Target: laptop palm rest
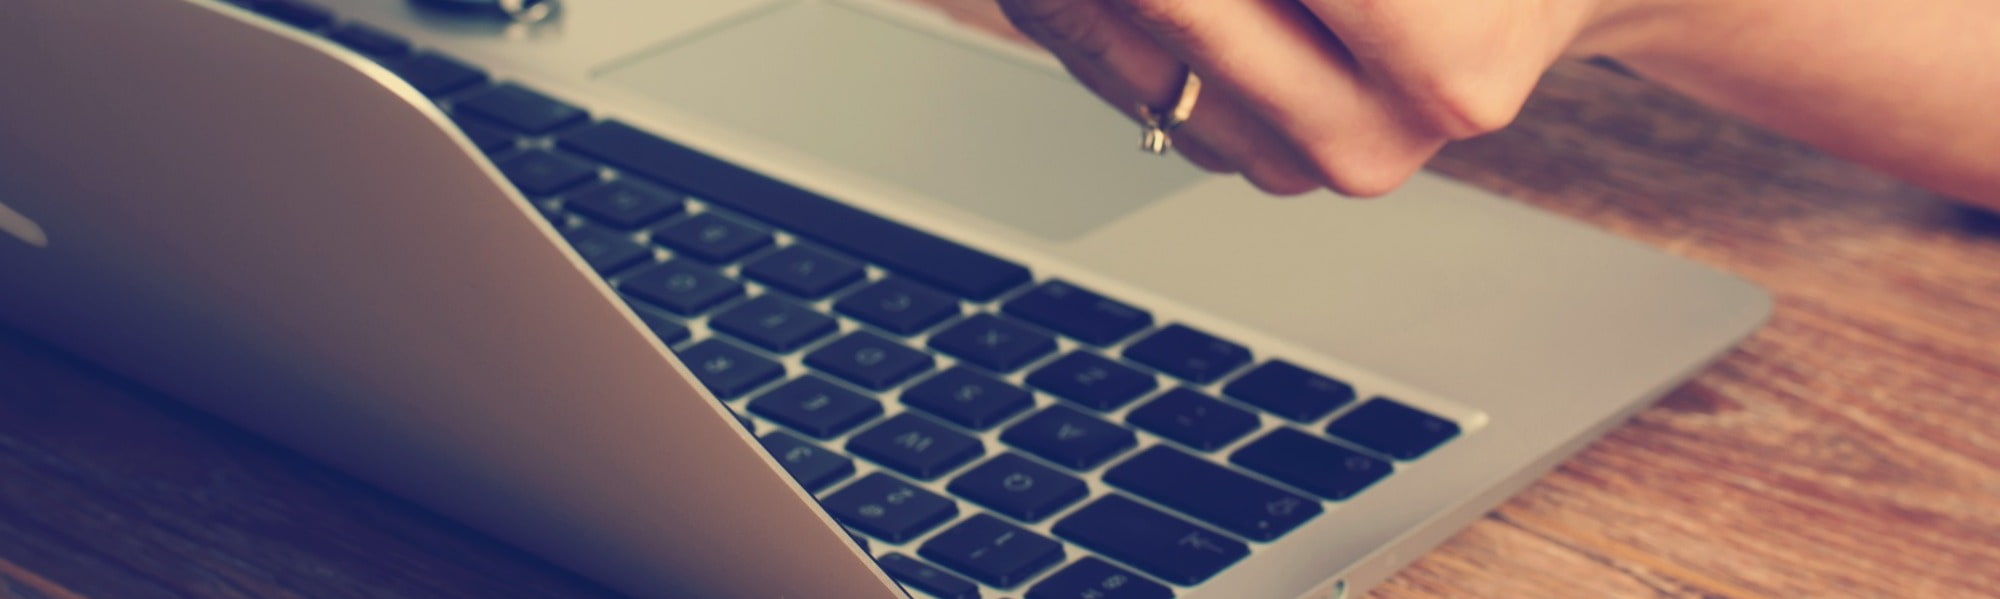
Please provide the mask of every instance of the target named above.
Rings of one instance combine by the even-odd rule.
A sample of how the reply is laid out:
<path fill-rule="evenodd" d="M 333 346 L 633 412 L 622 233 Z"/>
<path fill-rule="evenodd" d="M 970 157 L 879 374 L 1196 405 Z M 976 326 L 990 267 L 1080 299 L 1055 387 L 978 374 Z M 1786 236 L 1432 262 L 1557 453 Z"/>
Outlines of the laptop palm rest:
<path fill-rule="evenodd" d="M 1114 140 L 1137 139 L 1136 128 L 1097 104 L 1097 100 L 1057 73 L 856 10 L 824 3 L 789 5 L 611 63 L 598 77 L 675 109 L 799 151 L 843 169 L 900 184 L 919 194 L 1055 242 L 1078 238 L 1130 212 L 1202 180 L 1202 173 L 1180 162 L 1147 155 Z M 884 128 L 880 123 L 918 123 L 922 126 Z"/>

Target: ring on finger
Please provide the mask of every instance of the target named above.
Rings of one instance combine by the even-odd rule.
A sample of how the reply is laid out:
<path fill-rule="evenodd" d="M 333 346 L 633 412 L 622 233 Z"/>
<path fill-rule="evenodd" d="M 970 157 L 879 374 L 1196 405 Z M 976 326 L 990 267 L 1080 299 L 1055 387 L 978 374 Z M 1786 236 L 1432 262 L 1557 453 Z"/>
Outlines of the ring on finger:
<path fill-rule="evenodd" d="M 1180 93 L 1171 109 L 1164 111 L 1159 111 L 1144 103 L 1138 105 L 1137 110 L 1142 122 L 1142 135 L 1140 146 L 1142 150 L 1158 155 L 1165 154 L 1172 146 L 1170 133 L 1189 119 L 1200 94 L 1202 80 L 1189 68 L 1185 72 Z"/>

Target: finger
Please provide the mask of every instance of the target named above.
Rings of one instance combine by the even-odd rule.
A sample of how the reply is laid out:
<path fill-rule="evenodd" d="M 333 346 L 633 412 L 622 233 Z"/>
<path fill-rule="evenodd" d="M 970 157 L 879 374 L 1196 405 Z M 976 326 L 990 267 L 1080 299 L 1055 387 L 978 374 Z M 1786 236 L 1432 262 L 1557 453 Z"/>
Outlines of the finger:
<path fill-rule="evenodd" d="M 1113 16 L 1094 0 L 1051 2 L 1049 1 L 1001 1 L 1002 9 L 1021 31 L 1051 51 L 1078 80 L 1108 103 L 1136 121 L 1136 98 L 1141 95 L 1131 81 L 1107 66 L 1107 58 L 1115 52 L 1123 63 L 1132 50 L 1124 47 L 1139 38 L 1127 36 L 1123 39 L 1105 28 L 1113 25 Z M 1210 172 L 1225 173 L 1239 172 L 1241 168 L 1234 157 L 1213 148 L 1190 133 L 1193 129 L 1185 126 L 1175 136 L 1177 149 L 1192 162 Z"/>
<path fill-rule="evenodd" d="M 1561 56 L 1589 13 L 1563 1 L 1501 9 L 1490 6 L 1461 6 L 1457 0 L 1404 0 L 1396 2 L 1354 2 L 1350 0 L 1304 0 L 1303 5 L 1339 39 L 1356 59 L 1363 77 L 1398 94 L 1406 108 L 1444 135 L 1457 140 L 1481 135 L 1505 126 L 1515 118 L 1545 68 Z"/>
<path fill-rule="evenodd" d="M 1306 10 L 1291 0 L 1242 0 L 1227 2 L 1192 0 L 1108 0 L 1112 6 L 1154 37 L 1165 50 L 1210 76 L 1213 82 L 1242 100 L 1244 106 L 1275 129 L 1294 151 L 1307 159 L 1312 174 L 1343 194 L 1368 196 L 1386 193 L 1413 174 L 1447 139 L 1397 107 L 1396 95 L 1362 80 L 1347 49 Z"/>
<path fill-rule="evenodd" d="M 1002 8 L 1021 31 L 1049 49 L 1079 81 L 1104 100 L 1136 120 L 1139 103 L 1157 106 L 1169 104 L 1181 92 L 1183 66 L 1138 28 L 1095 0 L 1002 0 Z M 1227 95 L 1204 91 L 1190 119 L 1173 133 L 1176 148 L 1202 167 L 1225 172 L 1239 170 L 1265 191 L 1286 194 L 1302 193 L 1318 186 L 1276 133 Z"/>

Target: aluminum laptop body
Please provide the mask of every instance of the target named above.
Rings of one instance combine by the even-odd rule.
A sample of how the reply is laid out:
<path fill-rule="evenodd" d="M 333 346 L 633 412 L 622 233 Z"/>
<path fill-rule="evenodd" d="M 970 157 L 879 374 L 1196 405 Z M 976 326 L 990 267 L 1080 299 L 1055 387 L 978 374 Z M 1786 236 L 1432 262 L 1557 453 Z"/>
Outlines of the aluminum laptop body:
<path fill-rule="evenodd" d="M 1029 596 L 1088 559 L 1099 594 L 1161 588 L 1178 597 L 1328 597 L 1373 586 L 1692 374 L 1760 324 L 1770 306 L 1762 291 L 1726 275 L 1425 173 L 1391 197 L 1362 203 L 1325 195 L 1283 200 L 1133 149 L 1137 129 L 1070 83 L 1051 62 L 901 4 L 772 0 L 569 0 L 549 22 L 530 27 L 419 9 L 400 0 L 326 0 L 337 25 L 362 24 L 589 112 L 582 125 L 520 137 L 491 158 L 447 116 L 485 86 L 432 100 L 381 63 L 317 34 L 218 0 L 16 0 L 0 31 L 0 320 L 634 595 L 669 597 L 893 597 L 919 568 L 976 583 L 978 596 Z M 588 176 L 677 189 L 648 167 L 675 147 L 692 167 L 684 211 L 778 222 L 774 246 L 855 249 L 868 285 L 914 272 L 931 284 L 972 275 L 924 266 L 971 255 L 1022 268 L 1004 290 L 961 289 L 949 323 L 906 335 L 855 320 L 834 295 L 795 303 L 837 317 L 838 337 L 866 333 L 930 357 L 926 374 L 876 389 L 836 380 L 882 407 L 869 424 L 915 414 L 974 440 L 978 458 L 916 475 L 884 459 L 846 457 L 859 471 L 811 493 L 759 441 L 772 435 L 815 436 L 753 407 L 769 385 L 720 402 L 676 356 L 712 337 L 750 348 L 709 314 L 679 317 L 692 341 L 658 335 L 658 306 L 631 298 L 636 275 L 598 274 L 595 254 L 571 245 L 587 220 L 572 195 L 524 195 L 512 156 L 539 150 L 575 158 L 596 131 L 638 150 Z M 1110 322 L 1145 313 L 1144 330 L 1109 341 L 1056 334 L 1055 354 L 1087 354 L 1144 375 L 1143 398 L 1080 408 L 1058 384 L 1029 380 L 1058 357 L 990 376 L 1033 391 L 1032 406 L 995 423 L 961 427 L 913 405 L 918 380 L 968 360 L 937 349 L 942 332 L 981 313 L 1033 320 L 1027 294 L 1068 297 L 1056 280 L 1115 300 Z M 1016 518 L 965 498 L 952 482 L 1003 453 L 1082 482 L 1084 496 L 1051 513 Z M 1107 478 L 1141 454 L 1177 456 L 1281 494 L 1256 521 L 1209 513 L 1242 497 L 1187 498 L 1186 489 Z M 874 532 L 830 498 L 877 474 L 953 504 L 949 518 L 899 541 Z M 1157 554 L 1100 550 L 1083 514 L 1113 501 L 1192 531 L 1153 548 L 1175 560 L 1231 551 L 1227 563 L 1182 582 Z M 1336 500 L 1273 466 L 1256 464 L 1248 448 L 1278 435 L 1383 468 L 1381 479 Z M 1060 407 L 1136 440 L 1096 465 L 1058 463 L 1009 432 Z M 979 578 L 940 545 L 974 518 L 1059 547 L 1006 580 Z M 1146 427 L 1140 410 L 1181 389 L 1251 417 L 1247 431 L 1210 448 Z M 1455 432 L 1419 457 L 1388 456 L 1339 423 L 1381 398 Z M 1353 397 L 1323 412 L 1287 413 L 1240 380 L 1276 361 L 1296 366 L 1313 393 L 1346 386 Z M 754 208 L 773 197 L 885 232 L 868 240 L 810 233 L 828 222 Z M 791 378 L 833 376 L 811 358 L 835 340 L 791 352 L 752 350 Z M 1164 366 L 1152 352 L 1176 326 L 1213 337 Z M 862 453 L 865 431 L 805 439 L 826 452 Z M 747 281 L 748 295 L 782 294 L 737 264 L 700 267 Z M 700 262 L 652 243 L 640 263 Z M 1184 355 L 1207 350 L 1244 361 L 1218 366 Z M 913 239 L 914 256 L 877 247 L 890 239 Z M 656 227 L 618 238 L 636 243 L 668 234 Z"/>

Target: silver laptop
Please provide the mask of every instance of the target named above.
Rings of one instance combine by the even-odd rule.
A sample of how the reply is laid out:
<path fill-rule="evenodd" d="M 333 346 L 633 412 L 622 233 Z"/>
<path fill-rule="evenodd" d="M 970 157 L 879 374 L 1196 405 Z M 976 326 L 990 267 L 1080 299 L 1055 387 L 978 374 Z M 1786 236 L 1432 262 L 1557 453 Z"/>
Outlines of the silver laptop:
<path fill-rule="evenodd" d="M 1134 125 L 1087 96 L 1044 57 L 963 29 L 919 6 L 859 0 L 571 0 L 536 25 L 393 0 L 324 0 L 321 5 L 207 0 L 13 0 L 0 31 L 0 319 L 633 595 L 665 597 L 1340 597 L 1375 585 L 1699 369 L 1766 317 L 1767 296 L 1740 280 L 1429 174 L 1380 201 L 1264 198 L 1247 184 L 1136 151 Z"/>

